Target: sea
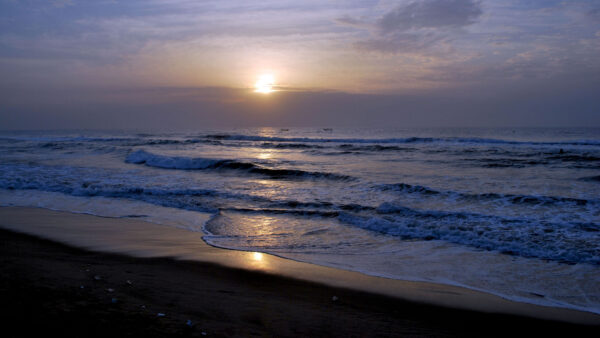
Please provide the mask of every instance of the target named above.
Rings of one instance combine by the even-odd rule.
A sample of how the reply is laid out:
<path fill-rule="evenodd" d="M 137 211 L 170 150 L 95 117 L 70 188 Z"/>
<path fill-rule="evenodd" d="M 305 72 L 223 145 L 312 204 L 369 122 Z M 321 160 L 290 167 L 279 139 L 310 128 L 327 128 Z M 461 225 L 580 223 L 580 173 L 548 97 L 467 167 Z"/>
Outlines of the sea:
<path fill-rule="evenodd" d="M 448 284 L 483 291 L 516 301 L 600 313 L 600 129 L 588 128 L 460 128 L 414 129 L 316 128 L 288 128 L 202 129 L 184 132 L 99 131 L 38 131 L 0 132 L 0 206 L 31 206 L 111 217 L 135 218 L 201 233 L 208 244 L 222 248 L 267 253 L 289 259 L 387 278 Z"/>

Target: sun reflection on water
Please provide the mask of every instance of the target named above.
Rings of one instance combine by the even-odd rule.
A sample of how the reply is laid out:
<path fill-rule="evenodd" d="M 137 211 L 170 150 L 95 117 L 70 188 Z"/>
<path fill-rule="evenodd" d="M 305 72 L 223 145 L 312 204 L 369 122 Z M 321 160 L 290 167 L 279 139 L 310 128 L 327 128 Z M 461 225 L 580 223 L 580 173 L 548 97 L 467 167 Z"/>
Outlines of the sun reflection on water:
<path fill-rule="evenodd" d="M 269 159 L 272 157 L 272 152 L 266 151 L 258 153 L 257 157 L 264 160 Z"/>

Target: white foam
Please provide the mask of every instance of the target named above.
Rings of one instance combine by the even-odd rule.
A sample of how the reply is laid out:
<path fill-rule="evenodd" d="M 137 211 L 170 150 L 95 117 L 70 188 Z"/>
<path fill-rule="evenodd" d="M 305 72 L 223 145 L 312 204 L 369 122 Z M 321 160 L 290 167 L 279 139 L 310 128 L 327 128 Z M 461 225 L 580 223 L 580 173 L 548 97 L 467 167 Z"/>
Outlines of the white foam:
<path fill-rule="evenodd" d="M 354 215 L 349 213 L 341 213 L 339 217 L 344 223 L 384 234 L 416 239 L 435 239 L 468 246 L 501 252 L 507 252 L 523 256 L 562 261 L 600 264 L 599 248 L 600 234 L 596 224 L 553 223 L 541 222 L 537 219 L 519 218 L 514 219 L 503 217 L 460 212 L 452 212 L 417 210 L 386 202 L 377 207 L 377 213 L 383 214 L 375 217 Z"/>
<path fill-rule="evenodd" d="M 168 169 L 205 169 L 219 162 L 219 160 L 211 159 L 170 156 L 155 154 L 142 150 L 138 150 L 129 154 L 126 159 L 126 162 L 138 164 L 144 163 L 149 166 Z"/>
<path fill-rule="evenodd" d="M 296 220 L 290 217 L 268 217 L 257 215 L 223 213 L 207 222 L 206 231 L 210 233 L 203 238 L 211 245 L 232 249 L 265 252 L 289 259 L 364 273 L 370 275 L 394 279 L 440 283 L 464 287 L 497 295 L 510 300 L 547 306 L 560 307 L 600 313 L 600 268 L 589 264 L 564 264 L 556 262 L 506 255 L 490 251 L 476 250 L 443 241 L 407 241 L 381 235 L 378 243 L 364 241 L 364 230 L 357 228 L 345 228 L 331 219 Z"/>

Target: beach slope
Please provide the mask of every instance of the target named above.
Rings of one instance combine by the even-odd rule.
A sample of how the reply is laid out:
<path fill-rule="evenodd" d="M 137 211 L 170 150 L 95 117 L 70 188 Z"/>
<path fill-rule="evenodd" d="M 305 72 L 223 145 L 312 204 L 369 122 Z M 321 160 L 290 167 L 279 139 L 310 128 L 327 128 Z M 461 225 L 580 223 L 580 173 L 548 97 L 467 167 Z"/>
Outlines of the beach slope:
<path fill-rule="evenodd" d="M 477 293 L 462 297 L 460 288 L 435 287 L 424 283 L 402 283 L 366 276 L 355 284 L 347 280 L 361 274 L 345 272 L 333 273 L 329 269 L 272 257 L 217 249 L 195 243 L 193 236 L 177 248 L 164 245 L 187 231 L 174 235 L 170 228 L 152 225 L 145 234 L 167 229 L 152 241 L 148 238 L 140 238 L 131 222 L 145 223 L 126 219 L 113 219 L 25 208 L 0 208 L 0 225 L 7 230 L 0 231 L 0 294 L 3 304 L 0 316 L 4 330 L 14 337 L 55 333 L 65 337 L 98 336 L 248 336 L 497 336 L 558 333 L 580 336 L 591 336 L 598 332 L 597 315 L 559 309 L 545 309 L 578 324 L 506 314 L 490 313 L 495 303 Z M 473 311 L 463 304 L 454 308 L 432 304 L 435 298 L 442 299 L 441 303 L 479 297 L 490 311 Z M 72 227 L 78 224 L 89 233 L 89 242 L 82 242 Z M 402 297 L 403 293 L 430 294 L 421 302 Z M 369 281 L 379 281 L 371 284 L 384 290 L 378 294 L 366 286 Z M 43 229 L 63 232 L 58 236 L 45 236 Z M 194 246 L 198 256 L 186 252 Z M 25 230 L 25 223 L 38 224 Z M 211 255 L 229 258 L 219 261 Z M 95 241 L 109 241 L 104 246 Z M 279 267 L 289 263 L 288 270 Z M 517 302 L 516 306 L 531 307 Z M 316 270 L 313 275 L 305 270 Z"/>

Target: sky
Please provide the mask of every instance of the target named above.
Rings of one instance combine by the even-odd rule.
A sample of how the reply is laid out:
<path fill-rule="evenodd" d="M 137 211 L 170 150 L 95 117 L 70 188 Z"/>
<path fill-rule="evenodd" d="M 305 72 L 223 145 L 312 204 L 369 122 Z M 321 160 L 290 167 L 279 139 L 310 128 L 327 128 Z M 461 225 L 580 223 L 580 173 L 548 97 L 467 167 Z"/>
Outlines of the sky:
<path fill-rule="evenodd" d="M 208 127 L 279 126 L 490 127 L 600 126 L 600 0 L 545 1 L 485 0 L 357 1 L 316 0 L 292 1 L 93 0 L 0 0 L 0 129 L 56 129 L 85 128 L 190 129 Z M 265 74 L 273 78 L 268 90 L 256 92 L 256 83 Z"/>

